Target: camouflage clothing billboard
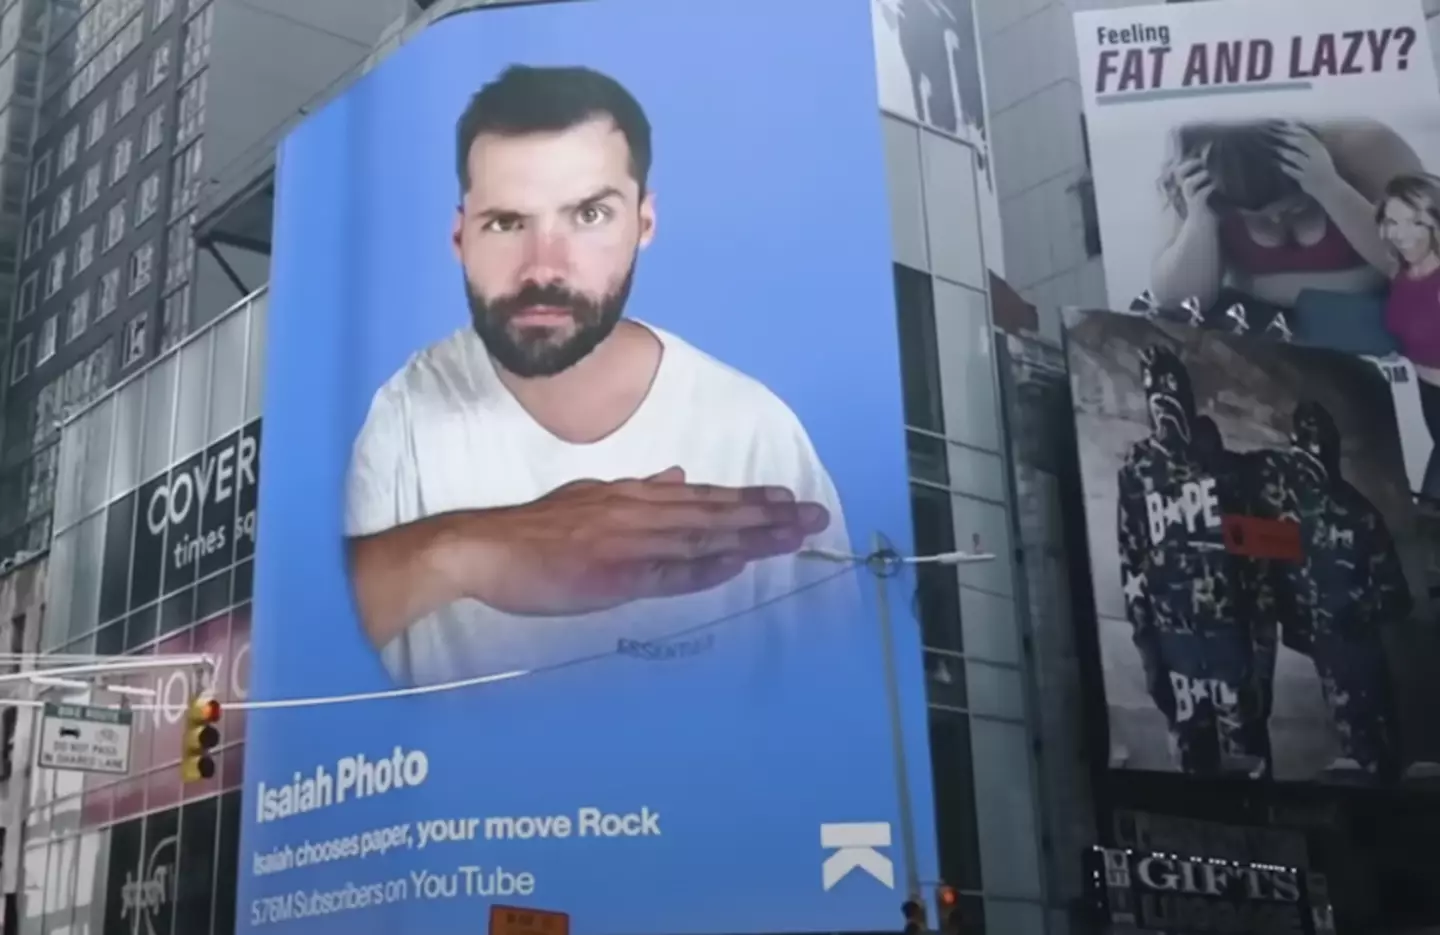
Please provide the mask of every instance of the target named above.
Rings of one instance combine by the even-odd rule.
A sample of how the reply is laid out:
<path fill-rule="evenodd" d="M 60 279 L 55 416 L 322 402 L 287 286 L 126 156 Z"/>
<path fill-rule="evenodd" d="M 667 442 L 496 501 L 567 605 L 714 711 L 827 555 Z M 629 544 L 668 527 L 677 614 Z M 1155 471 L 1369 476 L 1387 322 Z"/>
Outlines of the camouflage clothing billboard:
<path fill-rule="evenodd" d="M 1333 778 L 1362 782 L 1391 780 L 1417 765 L 1429 769 L 1440 752 L 1414 717 L 1406 718 L 1395 697 L 1396 650 L 1427 609 L 1420 571 L 1426 560 L 1405 475 L 1388 386 L 1372 365 L 1357 358 L 1250 337 L 1208 332 L 1136 316 L 1086 311 L 1069 316 L 1067 339 L 1107 705 L 1111 713 L 1111 760 L 1116 766 L 1283 779 Z"/>

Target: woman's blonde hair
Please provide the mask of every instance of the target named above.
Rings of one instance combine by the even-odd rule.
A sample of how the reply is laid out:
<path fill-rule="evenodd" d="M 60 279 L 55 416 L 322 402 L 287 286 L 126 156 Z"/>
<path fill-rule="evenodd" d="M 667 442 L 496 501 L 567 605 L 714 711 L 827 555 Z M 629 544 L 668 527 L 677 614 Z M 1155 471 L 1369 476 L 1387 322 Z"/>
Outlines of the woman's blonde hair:
<path fill-rule="evenodd" d="M 1433 253 L 1440 255 L 1440 177 L 1427 173 L 1415 173 L 1396 176 L 1387 183 L 1377 204 L 1375 218 L 1383 236 L 1387 208 L 1390 202 L 1398 201 L 1420 214 L 1430 232 L 1430 248 Z M 1387 248 L 1399 268 L 1404 268 L 1406 262 L 1386 239 Z"/>

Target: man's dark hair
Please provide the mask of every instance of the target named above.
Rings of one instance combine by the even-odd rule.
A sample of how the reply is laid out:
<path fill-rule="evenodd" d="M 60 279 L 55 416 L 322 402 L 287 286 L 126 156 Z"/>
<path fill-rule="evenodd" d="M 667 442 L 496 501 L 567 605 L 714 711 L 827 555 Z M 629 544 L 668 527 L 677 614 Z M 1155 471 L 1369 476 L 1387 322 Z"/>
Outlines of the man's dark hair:
<path fill-rule="evenodd" d="M 470 188 L 469 153 L 476 139 L 483 134 L 514 136 L 563 131 L 604 115 L 610 117 L 624 136 L 630 152 L 630 171 L 644 194 L 652 161 L 652 128 L 642 106 L 626 88 L 611 77 L 586 67 L 540 67 L 513 65 L 474 94 L 458 122 L 456 165 L 462 193 Z"/>

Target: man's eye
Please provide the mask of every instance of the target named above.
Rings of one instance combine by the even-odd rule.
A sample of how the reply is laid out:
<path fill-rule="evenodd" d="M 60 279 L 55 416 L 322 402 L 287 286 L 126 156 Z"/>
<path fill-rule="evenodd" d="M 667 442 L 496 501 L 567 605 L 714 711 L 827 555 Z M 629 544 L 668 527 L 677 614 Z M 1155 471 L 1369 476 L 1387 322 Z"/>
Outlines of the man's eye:
<path fill-rule="evenodd" d="M 601 223 L 610 217 L 609 209 L 600 205 L 588 205 L 579 209 L 576 214 L 576 219 L 581 225 L 591 226 Z"/>
<path fill-rule="evenodd" d="M 521 228 L 521 223 L 520 219 L 511 217 L 500 217 L 492 219 L 485 224 L 482 229 L 487 232 L 498 233 L 512 232 Z"/>

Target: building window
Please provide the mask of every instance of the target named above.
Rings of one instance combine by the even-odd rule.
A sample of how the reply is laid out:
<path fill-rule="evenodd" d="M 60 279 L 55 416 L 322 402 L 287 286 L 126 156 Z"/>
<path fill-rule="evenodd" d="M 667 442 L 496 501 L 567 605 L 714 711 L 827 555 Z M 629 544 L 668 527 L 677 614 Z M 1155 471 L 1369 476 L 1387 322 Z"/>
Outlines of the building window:
<path fill-rule="evenodd" d="M 83 12 L 75 26 L 75 36 L 73 60 L 82 62 L 101 50 L 101 46 L 112 37 L 116 28 L 140 11 L 144 5 L 144 0 L 86 0 L 81 3 L 66 2 L 67 18 L 55 26 L 63 31 L 65 23 L 74 23 L 73 9 L 79 7 Z"/>
<path fill-rule="evenodd" d="M 48 300 L 63 288 L 64 283 L 67 255 L 63 248 L 50 258 L 47 268 L 44 298 Z"/>
<path fill-rule="evenodd" d="M 144 36 L 143 17 L 134 16 L 100 52 L 89 59 L 75 74 L 66 87 L 63 100 L 63 111 L 69 112 L 88 96 L 97 86 L 101 80 L 113 72 L 142 43 Z M 95 8 L 95 12 L 107 15 L 112 23 L 124 21 L 125 16 L 113 6 L 103 3 Z"/>
<path fill-rule="evenodd" d="M 187 80 L 206 64 L 210 51 L 211 35 L 213 26 L 214 4 L 206 5 L 204 10 L 186 24 L 183 45 L 182 80 Z"/>
<path fill-rule="evenodd" d="M 93 88 L 92 64 L 87 64 L 76 75 L 66 87 L 63 105 L 62 113 L 67 113 L 77 105 Z"/>
<path fill-rule="evenodd" d="M 129 367 L 141 360 L 145 355 L 148 333 L 148 312 L 141 312 L 127 322 L 125 326 L 123 367 Z"/>
<path fill-rule="evenodd" d="M 114 184 L 127 175 L 132 162 L 133 152 L 133 138 L 128 135 L 116 143 L 112 155 L 111 185 Z"/>
<path fill-rule="evenodd" d="M 122 199 L 110 207 L 107 217 L 104 250 L 108 251 L 116 246 L 125 235 L 127 223 L 127 210 L 128 204 L 126 199 Z"/>
<path fill-rule="evenodd" d="M 114 368 L 114 355 L 115 341 L 105 341 L 87 356 L 83 363 L 76 366 L 83 366 L 82 384 L 84 395 L 83 401 L 89 403 L 103 393 L 108 386 L 111 374 Z"/>
<path fill-rule="evenodd" d="M 103 275 L 100 279 L 96 318 L 97 321 L 116 311 L 119 302 L 122 270 L 118 266 Z"/>
<path fill-rule="evenodd" d="M 172 42 L 166 41 L 156 48 L 152 54 L 148 73 L 147 92 L 153 91 L 169 77 L 172 55 Z"/>
<path fill-rule="evenodd" d="M 43 321 L 39 334 L 36 355 L 36 366 L 45 363 L 55 355 L 57 349 L 58 329 L 58 317 L 53 315 Z"/>
<path fill-rule="evenodd" d="M 1093 178 L 1088 176 L 1077 182 L 1075 188 L 1080 204 L 1084 244 L 1087 257 L 1093 258 L 1102 255 L 1102 247 L 1100 229 Z"/>
<path fill-rule="evenodd" d="M 3 747 L 3 756 L 0 756 L 0 782 L 7 781 L 13 776 L 14 739 L 18 722 L 18 709 L 8 708 L 0 717 L 0 747 Z M 19 653 L 23 644 L 19 638 L 24 624 L 25 616 L 22 612 L 12 622 L 12 631 L 15 635 L 13 653 Z"/>
<path fill-rule="evenodd" d="M 34 197 L 44 190 L 49 183 L 51 170 L 51 156 L 49 152 L 44 152 L 35 162 L 31 178 L 31 197 Z"/>
<path fill-rule="evenodd" d="M 23 251 L 23 258 L 27 259 L 34 255 L 44 243 L 45 235 L 45 215 L 41 213 L 30 219 L 27 225 Z"/>
<path fill-rule="evenodd" d="M 31 361 L 31 336 L 27 334 L 17 341 L 12 355 L 11 370 L 11 385 L 17 383 L 29 374 Z"/>
<path fill-rule="evenodd" d="M 26 132 L 9 134 L 7 150 L 9 154 L 21 159 L 27 159 L 30 155 L 30 134 Z M 25 181 L 28 185 L 28 174 Z"/>
<path fill-rule="evenodd" d="M 132 112 L 138 103 L 139 81 L 139 71 L 132 71 L 123 81 L 120 86 L 117 97 L 116 114 L 117 121 Z"/>
<path fill-rule="evenodd" d="M 153 24 L 156 27 L 173 13 L 175 6 L 175 0 L 156 0 L 153 18 Z"/>
<path fill-rule="evenodd" d="M 910 477 L 914 480 L 920 480 L 935 484 L 942 488 L 948 489 L 951 483 L 949 467 L 949 444 L 944 438 L 909 428 L 906 433 L 907 459 Z"/>
<path fill-rule="evenodd" d="M 91 295 L 90 290 L 86 289 L 72 298 L 67 319 L 66 341 L 71 343 L 88 329 L 89 322 Z"/>
<path fill-rule="evenodd" d="M 940 383 L 939 354 L 937 346 L 933 280 L 930 275 L 896 263 L 894 268 L 905 419 L 907 425 L 943 435 L 945 430 Z"/>
<path fill-rule="evenodd" d="M 174 217 L 187 211 L 197 203 L 200 193 L 203 147 L 197 141 L 175 158 L 172 179 L 172 199 L 171 213 Z"/>
<path fill-rule="evenodd" d="M 143 130 L 142 157 L 147 156 L 161 146 L 164 138 L 165 116 L 165 109 L 163 103 L 146 116 Z"/>
<path fill-rule="evenodd" d="M 183 340 L 187 329 L 190 309 L 190 288 L 183 288 L 171 294 L 165 299 L 162 310 L 161 352 L 177 345 Z"/>
<path fill-rule="evenodd" d="M 152 280 L 155 247 L 153 243 L 146 243 L 138 248 L 131 254 L 129 265 L 129 277 L 130 281 L 129 294 L 133 295 L 148 286 Z"/>
<path fill-rule="evenodd" d="M 929 734 L 935 794 L 935 815 L 940 841 L 939 854 L 942 879 L 961 890 L 978 891 L 983 887 L 979 850 L 979 829 L 976 811 L 974 779 L 974 762 L 971 749 L 969 718 L 959 712 L 931 709 L 929 716 Z"/>
<path fill-rule="evenodd" d="M 57 195 L 52 214 L 51 237 L 61 232 L 68 223 L 73 214 L 74 191 L 72 186 L 68 186 Z"/>
<path fill-rule="evenodd" d="M 29 182 L 28 177 L 17 173 L 11 173 L 0 181 L 0 206 L 4 211 L 18 215 L 24 209 Z"/>
<path fill-rule="evenodd" d="M 24 319 L 35 311 L 38 286 L 38 273 L 32 271 L 22 282 L 19 292 L 17 319 Z"/>
<path fill-rule="evenodd" d="M 38 518 L 53 507 L 55 485 L 57 470 L 59 445 L 51 445 L 38 452 L 33 460 L 33 467 L 27 494 L 27 516 Z M 51 433 L 57 432 L 59 428 L 58 423 L 48 428 Z M 47 524 L 39 523 L 42 527 Z"/>
<path fill-rule="evenodd" d="M 34 421 L 29 434 L 30 446 L 40 446 L 53 432 L 58 421 L 63 402 L 63 374 L 45 383 L 36 396 L 36 403 L 34 413 Z"/>
<path fill-rule="evenodd" d="M 182 144 L 194 138 L 204 129 L 205 105 L 208 86 L 208 71 L 203 71 L 185 86 L 179 98 L 178 111 L 177 142 Z"/>
<path fill-rule="evenodd" d="M 78 275 L 90 266 L 94 260 L 96 249 L 96 225 L 90 224 L 80 235 L 76 244 L 74 264 L 74 273 Z"/>
<path fill-rule="evenodd" d="M 6 135 L 7 143 L 5 149 L 8 154 L 23 160 L 30 156 L 29 132 L 18 132 Z M 28 185 L 28 173 L 25 177 Z"/>
<path fill-rule="evenodd" d="M 109 101 L 103 98 L 92 110 L 88 120 L 86 145 L 87 149 L 96 145 L 103 137 L 109 126 Z"/>
<path fill-rule="evenodd" d="M 145 178 L 140 185 L 135 223 L 137 227 L 155 215 L 158 209 L 160 197 L 160 174 L 158 169 Z"/>
<path fill-rule="evenodd" d="M 84 211 L 94 204 L 99 199 L 103 180 L 103 163 L 97 163 L 87 168 L 82 180 L 81 187 L 80 210 Z"/>
<path fill-rule="evenodd" d="M 960 617 L 960 596 L 959 581 L 952 566 L 937 564 L 916 565 L 914 610 L 920 626 L 923 645 L 929 649 L 962 652 L 963 647 Z M 948 490 L 917 483 L 911 483 L 911 504 L 915 554 L 920 555 L 946 554 L 957 549 L 953 496 Z"/>
<path fill-rule="evenodd" d="M 40 88 L 40 57 L 22 52 L 18 59 L 15 74 L 15 98 L 27 101 L 32 101 L 37 98 Z M 13 44 L 4 42 L 7 37 L 0 37 L 0 45 L 13 49 Z M 21 15 L 21 11 L 13 10 L 8 11 L 14 16 Z"/>
<path fill-rule="evenodd" d="M 167 266 L 164 287 L 167 291 L 189 281 L 191 267 L 194 257 L 194 241 L 192 235 L 192 219 L 187 216 L 172 225 L 167 235 L 167 248 L 166 252 Z"/>
<path fill-rule="evenodd" d="M 60 145 L 57 171 L 62 173 L 72 166 L 78 158 L 80 143 L 80 127 L 76 125 L 71 127 L 65 134 Z"/>

